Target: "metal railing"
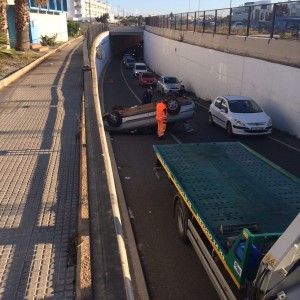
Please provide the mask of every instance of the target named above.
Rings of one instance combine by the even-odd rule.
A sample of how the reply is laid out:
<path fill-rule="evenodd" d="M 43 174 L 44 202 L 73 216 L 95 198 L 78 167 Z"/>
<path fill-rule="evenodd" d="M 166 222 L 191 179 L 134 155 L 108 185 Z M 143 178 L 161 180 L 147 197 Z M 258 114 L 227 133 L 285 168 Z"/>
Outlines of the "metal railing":
<path fill-rule="evenodd" d="M 188 31 L 192 31 L 201 33 L 205 33 L 229 35 L 252 36 L 271 38 L 292 39 L 300 39 L 300 1 L 292 1 L 290 2 L 284 2 L 269 4 L 250 5 L 231 8 L 212 10 L 181 13 L 156 16 L 146 18 L 146 25 L 163 28 L 167 28 L 175 30 Z"/>

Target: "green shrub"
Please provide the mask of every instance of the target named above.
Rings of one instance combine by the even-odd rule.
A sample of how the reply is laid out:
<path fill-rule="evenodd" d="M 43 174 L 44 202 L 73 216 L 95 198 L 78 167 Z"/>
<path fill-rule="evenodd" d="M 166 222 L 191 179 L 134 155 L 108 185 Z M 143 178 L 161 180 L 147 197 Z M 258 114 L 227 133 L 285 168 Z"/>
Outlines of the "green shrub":
<path fill-rule="evenodd" d="M 78 35 L 80 31 L 80 25 L 76 22 L 72 20 L 68 20 L 67 22 L 68 36 L 73 37 Z"/>
<path fill-rule="evenodd" d="M 41 45 L 46 46 L 54 46 L 56 45 L 56 41 L 57 35 L 55 35 L 51 37 L 47 36 L 48 35 L 43 36 L 41 35 L 40 37 L 41 41 Z"/>

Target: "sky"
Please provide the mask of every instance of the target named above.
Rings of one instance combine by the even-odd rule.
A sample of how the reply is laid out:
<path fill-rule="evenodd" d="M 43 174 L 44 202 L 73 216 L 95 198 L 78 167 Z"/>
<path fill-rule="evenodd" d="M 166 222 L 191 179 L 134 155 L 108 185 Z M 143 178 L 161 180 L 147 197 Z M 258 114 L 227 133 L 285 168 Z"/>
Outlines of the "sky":
<path fill-rule="evenodd" d="M 112 13 L 116 16 L 140 15 L 147 16 L 150 14 L 161 15 L 172 13 L 180 13 L 207 10 L 214 9 L 229 8 L 231 3 L 231 7 L 236 7 L 242 5 L 246 2 L 249 2 L 249 0 L 113 0 L 107 1 L 101 0 L 107 3 L 112 7 Z"/>

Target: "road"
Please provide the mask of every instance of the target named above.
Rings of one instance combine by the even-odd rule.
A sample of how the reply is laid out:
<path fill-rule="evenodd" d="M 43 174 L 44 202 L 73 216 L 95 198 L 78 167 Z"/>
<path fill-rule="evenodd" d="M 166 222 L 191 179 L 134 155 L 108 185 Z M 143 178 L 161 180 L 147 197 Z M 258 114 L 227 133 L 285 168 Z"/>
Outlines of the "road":
<path fill-rule="evenodd" d="M 300 177 L 300 141 L 275 131 L 270 137 L 227 137 L 225 131 L 219 127 L 208 125 L 208 103 L 199 101 L 196 106 L 196 116 L 190 123 L 195 131 L 186 134 L 181 124 L 176 125 L 163 141 L 159 141 L 153 133 L 147 131 L 136 134 L 118 133 L 111 134 L 112 144 L 124 193 L 129 211 L 150 297 L 154 300 L 198 299 L 205 300 L 219 299 L 196 254 L 191 246 L 182 244 L 177 235 L 175 223 L 172 213 L 172 202 L 175 190 L 169 181 L 163 179 L 158 180 L 153 171 L 155 156 L 153 149 L 153 144 L 170 144 L 177 143 L 239 141 L 261 154 L 295 176 Z M 107 69 L 103 82 L 103 91 L 105 106 L 105 111 L 109 111 L 116 104 L 126 107 L 137 105 L 142 97 L 145 88 L 138 86 L 138 81 L 132 75 L 132 70 L 124 69 L 121 64 L 121 58 L 115 58 Z M 153 100 L 156 101 L 162 97 L 154 92 Z"/>

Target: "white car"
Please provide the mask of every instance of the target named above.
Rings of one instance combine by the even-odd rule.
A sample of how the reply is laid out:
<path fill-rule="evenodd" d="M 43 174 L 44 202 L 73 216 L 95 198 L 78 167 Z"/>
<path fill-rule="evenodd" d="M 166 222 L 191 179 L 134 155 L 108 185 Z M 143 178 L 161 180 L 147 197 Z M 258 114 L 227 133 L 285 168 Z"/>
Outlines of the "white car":
<path fill-rule="evenodd" d="M 272 120 L 255 101 L 247 97 L 243 96 L 219 96 L 210 104 L 208 120 L 210 124 L 216 124 L 226 129 L 228 135 L 236 134 L 237 135 L 266 135 L 272 133 Z"/>
<path fill-rule="evenodd" d="M 161 76 L 158 81 L 157 84 L 157 92 L 162 92 L 160 93 L 166 94 L 170 92 L 178 92 L 180 88 L 181 84 L 181 80 L 180 82 L 176 77 L 172 76 Z"/>
<path fill-rule="evenodd" d="M 244 24 L 242 23 L 244 22 L 236 22 L 232 24 L 231 28 L 234 29 L 245 28 Z"/>
<path fill-rule="evenodd" d="M 139 77 L 140 74 L 148 71 L 147 68 L 147 66 L 143 63 L 135 63 L 133 67 L 133 76 L 135 77 Z"/>

